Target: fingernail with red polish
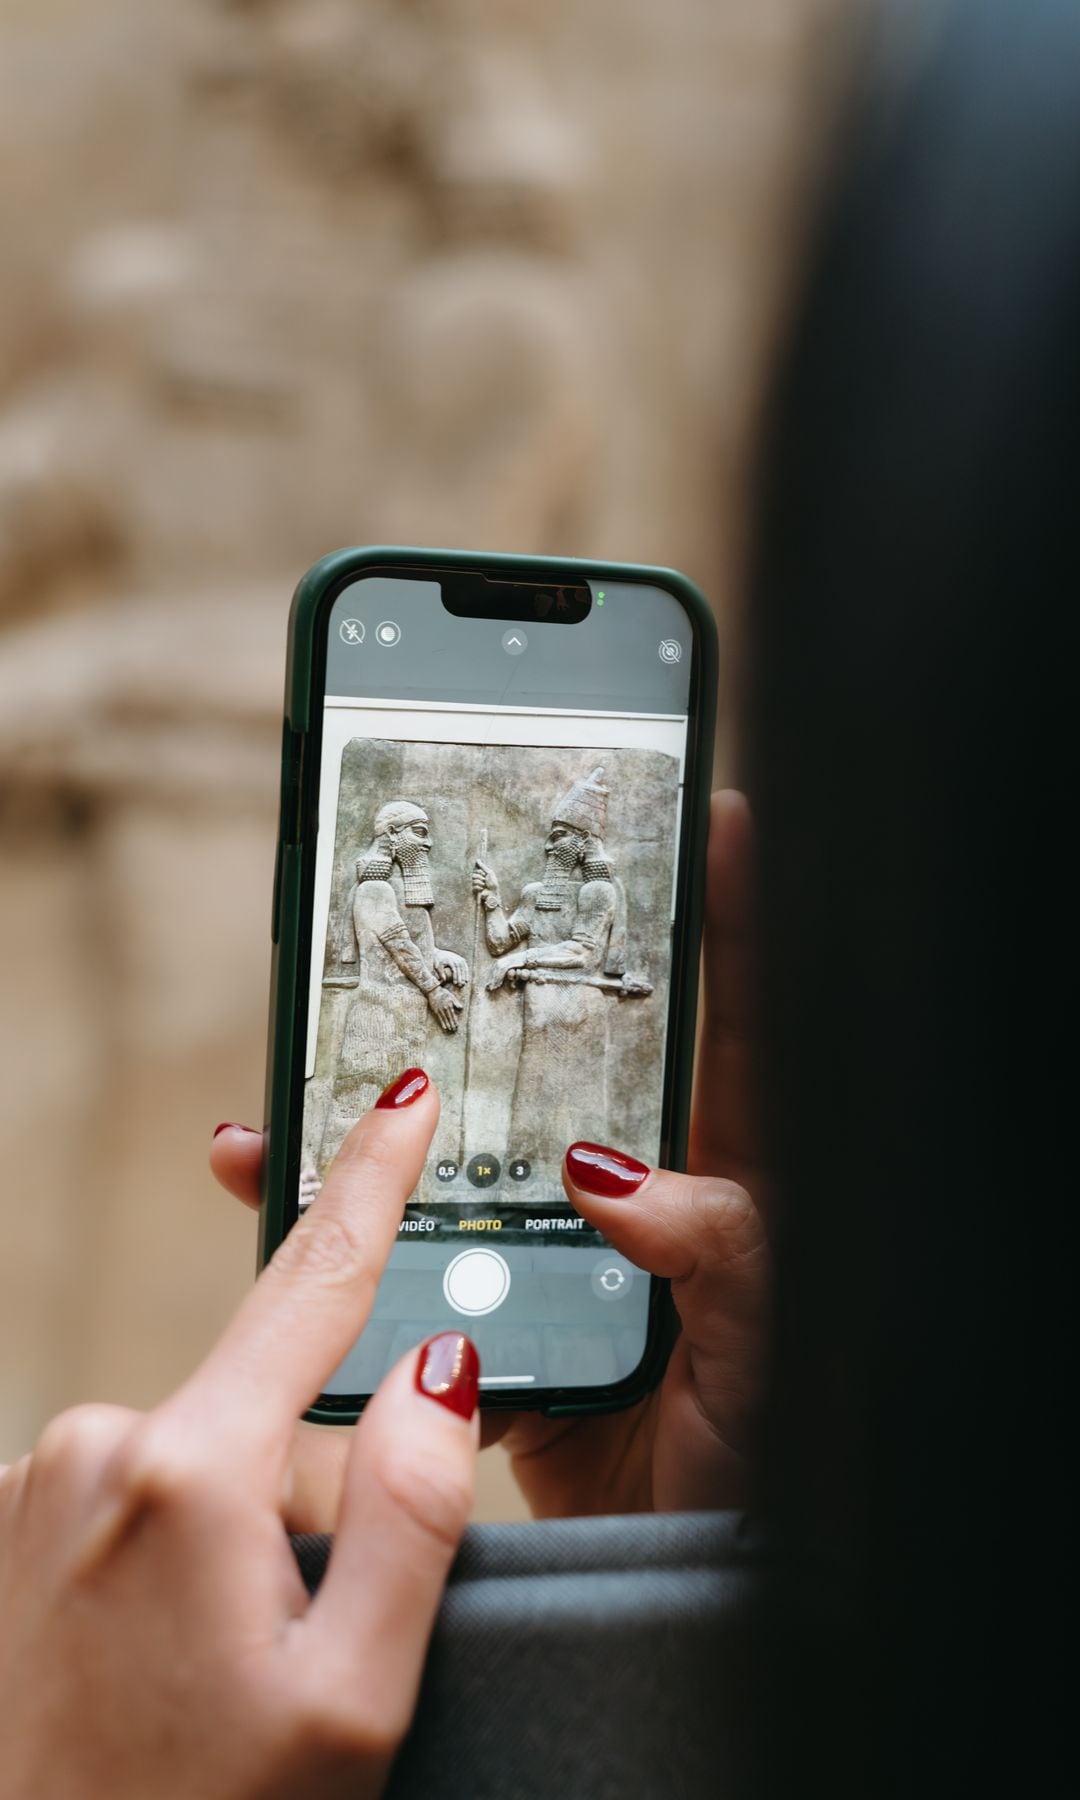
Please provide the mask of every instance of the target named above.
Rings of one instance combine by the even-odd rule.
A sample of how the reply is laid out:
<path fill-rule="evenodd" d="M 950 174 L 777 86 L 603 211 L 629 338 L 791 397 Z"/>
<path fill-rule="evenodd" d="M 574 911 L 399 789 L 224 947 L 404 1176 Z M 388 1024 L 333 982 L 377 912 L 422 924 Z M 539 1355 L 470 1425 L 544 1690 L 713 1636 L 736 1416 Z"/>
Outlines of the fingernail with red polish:
<path fill-rule="evenodd" d="M 606 1198 L 627 1197 L 635 1193 L 650 1171 L 648 1165 L 614 1149 L 584 1142 L 572 1144 L 566 1154 L 566 1168 L 574 1184 L 587 1192 Z"/>
<path fill-rule="evenodd" d="M 217 1125 L 212 1136 L 215 1138 L 223 1131 L 229 1129 L 236 1129 L 241 1131 L 248 1135 L 259 1135 L 253 1129 L 236 1122 L 231 1122 L 227 1121 Z"/>
<path fill-rule="evenodd" d="M 411 1104 L 425 1092 L 429 1086 L 429 1079 L 424 1071 L 418 1068 L 410 1068 L 405 1071 L 381 1093 L 375 1103 L 376 1108 L 390 1110 L 400 1108 Z"/>
<path fill-rule="evenodd" d="M 457 1332 L 445 1332 L 432 1338 L 422 1345 L 417 1361 L 415 1380 L 417 1390 L 466 1419 L 471 1419 L 476 1409 L 478 1396 L 479 1358 L 475 1347 L 469 1338 Z"/>

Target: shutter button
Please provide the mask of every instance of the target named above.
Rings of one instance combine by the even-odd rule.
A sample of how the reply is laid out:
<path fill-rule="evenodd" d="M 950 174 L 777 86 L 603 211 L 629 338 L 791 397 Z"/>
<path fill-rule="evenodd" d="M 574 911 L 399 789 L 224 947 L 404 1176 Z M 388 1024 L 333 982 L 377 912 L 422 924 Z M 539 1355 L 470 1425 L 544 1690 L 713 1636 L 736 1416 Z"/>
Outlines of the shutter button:
<path fill-rule="evenodd" d="M 470 1316 L 480 1316 L 494 1311 L 507 1297 L 511 1280 L 509 1267 L 503 1257 L 493 1250 L 477 1248 L 462 1251 L 451 1260 L 444 1274 L 443 1289 L 446 1300 L 455 1311 Z"/>

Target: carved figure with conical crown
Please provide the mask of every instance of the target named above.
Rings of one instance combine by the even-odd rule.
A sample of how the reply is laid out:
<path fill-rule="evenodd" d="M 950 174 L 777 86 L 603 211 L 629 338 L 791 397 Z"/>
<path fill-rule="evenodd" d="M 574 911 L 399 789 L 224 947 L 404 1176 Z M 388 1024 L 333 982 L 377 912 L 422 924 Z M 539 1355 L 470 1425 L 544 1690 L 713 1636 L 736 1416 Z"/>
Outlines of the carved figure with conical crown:
<path fill-rule="evenodd" d="M 575 781 L 554 808 L 544 848 L 545 866 L 542 879 L 526 885 L 514 910 L 506 912 L 494 869 L 478 858 L 471 879 L 482 909 L 487 948 L 498 960 L 486 984 L 490 993 L 519 988 L 523 994 L 522 1042 L 514 1086 L 509 1147 L 514 1157 L 536 1161 L 547 1146 L 603 1134 L 608 1116 L 605 1059 L 608 1029 L 607 1012 L 614 998 L 647 998 L 653 990 L 647 981 L 627 975 L 627 900 L 605 845 L 609 794 L 602 766 Z"/>

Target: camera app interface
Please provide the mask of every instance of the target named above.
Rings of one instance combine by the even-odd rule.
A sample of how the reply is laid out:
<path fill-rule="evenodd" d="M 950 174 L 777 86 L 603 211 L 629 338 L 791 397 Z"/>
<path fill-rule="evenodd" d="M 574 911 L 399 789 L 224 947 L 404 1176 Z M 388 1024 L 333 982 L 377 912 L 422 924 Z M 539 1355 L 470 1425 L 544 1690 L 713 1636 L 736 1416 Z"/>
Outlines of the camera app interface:
<path fill-rule="evenodd" d="M 442 1093 L 441 1122 L 365 1331 L 328 1386 L 331 1395 L 365 1395 L 405 1349 L 433 1330 L 460 1324 L 478 1342 L 484 1387 L 551 1389 L 613 1384 L 633 1374 L 645 1350 L 650 1283 L 569 1206 L 560 1178 L 564 1152 L 575 1139 L 610 1145 L 651 1163 L 659 1158 L 691 650 L 691 629 L 679 604 L 660 588 L 582 582 L 574 600 L 535 584 L 478 591 L 472 614 L 448 610 L 449 581 L 369 575 L 339 595 L 329 623 L 299 1209 L 312 1203 L 348 1128 L 407 1066 L 424 1067 Z"/>

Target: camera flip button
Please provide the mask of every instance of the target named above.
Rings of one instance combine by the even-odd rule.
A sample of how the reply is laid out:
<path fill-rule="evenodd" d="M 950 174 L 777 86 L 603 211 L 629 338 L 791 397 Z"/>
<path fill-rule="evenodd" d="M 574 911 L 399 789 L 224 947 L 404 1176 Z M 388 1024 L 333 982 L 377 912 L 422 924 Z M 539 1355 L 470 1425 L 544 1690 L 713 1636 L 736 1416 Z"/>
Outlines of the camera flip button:
<path fill-rule="evenodd" d="M 601 1300 L 614 1301 L 624 1297 L 629 1293 L 634 1277 L 634 1267 L 624 1259 L 609 1253 L 595 1264 L 591 1277 L 592 1292 Z"/>

